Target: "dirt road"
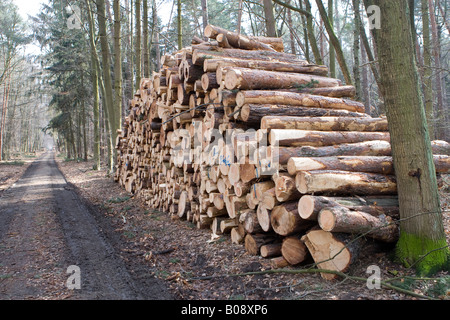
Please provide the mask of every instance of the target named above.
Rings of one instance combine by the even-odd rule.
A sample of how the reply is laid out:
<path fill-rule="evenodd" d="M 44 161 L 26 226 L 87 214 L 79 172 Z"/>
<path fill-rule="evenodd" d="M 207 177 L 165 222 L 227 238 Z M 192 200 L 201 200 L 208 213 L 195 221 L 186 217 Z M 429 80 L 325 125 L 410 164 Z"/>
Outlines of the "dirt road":
<path fill-rule="evenodd" d="M 144 299 L 155 300 L 172 299 L 163 283 L 149 274 L 133 273 L 128 264 L 124 263 L 114 248 L 104 229 L 108 227 L 80 199 L 67 183 L 56 165 L 53 153 L 47 152 L 30 165 L 22 177 L 9 189 L 5 191 L 0 199 L 0 299 L 81 299 L 85 300 L 98 299 L 105 300 L 109 299 L 132 300 Z"/>

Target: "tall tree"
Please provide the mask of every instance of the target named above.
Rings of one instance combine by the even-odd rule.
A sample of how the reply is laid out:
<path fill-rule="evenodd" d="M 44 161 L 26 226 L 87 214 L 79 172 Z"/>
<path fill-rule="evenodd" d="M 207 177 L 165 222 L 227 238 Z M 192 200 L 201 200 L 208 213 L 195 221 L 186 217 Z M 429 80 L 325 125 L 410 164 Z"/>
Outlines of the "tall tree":
<path fill-rule="evenodd" d="M 445 267 L 448 262 L 449 252 L 444 231 L 435 170 L 421 92 L 408 11 L 408 1 L 392 1 L 374 0 L 374 4 L 380 6 L 381 28 L 373 30 L 377 46 L 383 96 L 385 102 L 391 140 L 393 158 L 396 175 L 400 210 L 400 236 L 396 249 L 397 257 L 408 266 L 414 266 L 419 274 L 430 274 Z"/>
<path fill-rule="evenodd" d="M 321 0 L 315 0 L 317 5 L 323 22 L 324 22 L 325 27 L 329 37 L 329 41 L 330 41 L 334 48 L 336 53 L 336 57 L 344 77 L 344 79 L 347 85 L 351 85 L 353 83 L 346 60 L 339 41 L 335 33 L 333 28 L 330 23 L 327 13 L 323 4 Z"/>
<path fill-rule="evenodd" d="M 99 31 L 99 36 L 101 48 L 102 66 L 102 70 L 104 85 L 104 92 L 103 96 L 105 101 L 104 108 L 106 115 L 110 132 L 108 144 L 108 148 L 114 149 L 111 147 L 113 146 L 117 136 L 117 131 L 119 128 L 119 121 L 116 117 L 116 113 L 114 111 L 114 98 L 111 71 L 111 61 L 106 27 L 105 0 L 96 0 L 97 8 L 97 16 Z M 111 151 L 109 154 L 109 169 L 112 171 L 114 167 L 114 156 Z"/>
<path fill-rule="evenodd" d="M 148 15 L 148 0 L 143 0 L 143 54 L 143 74 L 145 78 L 149 78 L 150 76 L 150 68 L 149 49 L 149 36 L 148 29 L 149 31 L 148 24 L 149 26 Z"/>
<path fill-rule="evenodd" d="M 335 78 L 336 78 L 336 60 L 335 51 L 333 46 L 330 42 L 329 45 L 329 63 L 330 77 Z M 334 29 L 334 15 L 333 0 L 328 0 L 328 15 L 330 23 L 330 24 Z"/>
<path fill-rule="evenodd" d="M 353 70 L 354 83 L 356 91 L 356 95 L 355 99 L 360 100 L 362 97 L 361 79 L 360 72 L 360 32 L 361 28 L 360 23 L 360 0 L 352 0 L 355 19 L 354 27 L 353 46 L 353 55 L 354 59 Z"/>
<path fill-rule="evenodd" d="M 95 24 L 90 4 L 90 0 L 86 0 L 89 29 L 89 39 L 91 58 L 91 78 L 92 84 L 93 106 L 93 123 L 94 127 L 93 156 L 94 163 L 93 168 L 95 170 L 101 170 L 100 151 L 100 129 L 99 106 L 99 76 L 98 72 L 99 68 L 99 61 L 96 48 L 95 41 Z"/>
<path fill-rule="evenodd" d="M 208 14 L 208 0 L 201 0 L 202 14 L 202 21 L 203 31 L 209 23 Z M 202 33 L 203 35 L 203 32 Z"/>
<path fill-rule="evenodd" d="M 428 0 L 429 12 L 431 27 L 432 43 L 434 60 L 435 74 L 435 88 L 437 100 L 437 110 L 439 111 L 438 115 L 439 121 L 445 124 L 447 119 L 446 118 L 446 114 L 444 104 L 444 102 L 442 76 L 441 63 L 439 38 L 438 29 L 435 13 L 435 8 L 432 0 Z M 445 139 L 445 131 L 441 130 L 439 138 Z"/>
<path fill-rule="evenodd" d="M 263 0 L 264 13 L 266 28 L 266 33 L 268 37 L 277 37 L 277 33 L 276 22 L 274 13 L 274 9 L 272 0 Z"/>
<path fill-rule="evenodd" d="M 156 57 L 156 72 L 159 72 L 161 68 L 160 61 L 161 61 L 160 56 L 159 29 L 158 16 L 157 12 L 156 0 L 152 0 L 152 15 L 153 25 L 154 33 L 153 31 L 154 39 L 154 44 L 156 45 L 155 49 Z"/>
<path fill-rule="evenodd" d="M 433 97 L 432 74 L 432 63 L 430 31 L 430 20 L 429 15 L 428 0 L 421 0 L 422 26 L 423 50 L 423 75 L 422 79 L 425 104 L 425 108 L 428 124 L 430 134 L 430 138 L 434 139 L 435 135 L 434 127 L 433 106 Z"/>
<path fill-rule="evenodd" d="M 122 65 L 121 42 L 121 19 L 120 4 L 120 0 L 114 0 L 113 4 L 114 16 L 114 75 L 115 73 L 114 82 L 114 95 L 115 93 L 114 102 L 114 116 L 115 120 L 114 129 L 120 129 L 122 125 L 122 116 L 121 118 L 122 110 L 122 96 L 123 92 L 122 83 Z"/>
<path fill-rule="evenodd" d="M 142 73 L 142 67 L 141 63 L 142 57 L 141 46 L 142 48 L 141 27 L 141 1 L 139 0 L 135 0 L 135 30 L 136 34 L 135 41 L 135 69 L 136 74 L 135 79 L 135 89 L 137 90 L 140 86 L 141 79 Z"/>
<path fill-rule="evenodd" d="M 183 46 L 182 41 L 182 5 L 181 0 L 177 0 L 177 38 L 178 50 L 181 50 Z"/>

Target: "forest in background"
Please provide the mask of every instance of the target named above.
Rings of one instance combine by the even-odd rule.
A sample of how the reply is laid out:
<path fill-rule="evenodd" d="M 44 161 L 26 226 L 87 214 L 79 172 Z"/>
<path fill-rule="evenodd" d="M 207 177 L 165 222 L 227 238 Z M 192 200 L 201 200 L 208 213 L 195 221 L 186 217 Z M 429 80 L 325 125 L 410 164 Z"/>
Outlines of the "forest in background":
<path fill-rule="evenodd" d="M 339 78 L 345 83 L 351 82 L 356 88 L 358 100 L 364 102 L 367 113 L 376 116 L 385 115 L 383 98 L 379 89 L 379 75 L 375 44 L 368 22 L 364 1 L 318 0 L 255 1 L 243 0 L 176 0 L 172 1 L 142 0 L 89 0 L 63 1 L 49 0 L 42 8 L 41 12 L 25 21 L 13 1 L 7 0 L 0 3 L 0 94 L 2 102 L 0 136 L 1 159 L 8 159 L 19 153 L 32 152 L 51 145 L 51 135 L 57 147 L 69 159 L 96 159 L 97 169 L 103 163 L 112 169 L 113 163 L 115 138 L 128 109 L 128 102 L 138 87 L 141 79 L 159 71 L 161 56 L 190 45 L 193 37 L 203 38 L 204 26 L 211 24 L 246 35 L 283 37 L 285 50 L 311 62 L 329 67 L 329 76 Z M 449 114 L 448 107 L 450 27 L 448 16 L 450 5 L 447 0 L 410 0 L 409 4 L 414 8 L 410 15 L 416 48 L 416 59 L 420 74 L 421 86 L 431 139 L 449 140 Z M 40 48 L 30 53 L 28 49 L 31 43 Z"/>

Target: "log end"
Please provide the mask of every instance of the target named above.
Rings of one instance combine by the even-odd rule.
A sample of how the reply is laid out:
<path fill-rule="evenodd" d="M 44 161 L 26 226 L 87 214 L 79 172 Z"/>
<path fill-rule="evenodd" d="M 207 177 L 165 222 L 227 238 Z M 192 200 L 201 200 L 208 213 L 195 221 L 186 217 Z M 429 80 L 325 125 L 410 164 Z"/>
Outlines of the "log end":
<path fill-rule="evenodd" d="M 301 218 L 307 220 L 315 220 L 318 218 L 313 216 L 314 210 L 314 197 L 310 195 L 303 195 L 300 199 L 298 203 L 298 211 Z"/>

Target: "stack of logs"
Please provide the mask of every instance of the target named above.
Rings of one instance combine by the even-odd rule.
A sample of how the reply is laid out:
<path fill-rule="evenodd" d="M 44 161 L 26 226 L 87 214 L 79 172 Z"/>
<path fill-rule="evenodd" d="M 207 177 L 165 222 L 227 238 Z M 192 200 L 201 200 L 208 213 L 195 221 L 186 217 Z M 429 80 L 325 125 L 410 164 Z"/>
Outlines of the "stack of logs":
<path fill-rule="evenodd" d="M 148 79 L 144 79 L 130 103 L 128 115 L 117 140 L 118 157 L 115 178 L 127 191 L 141 195 L 149 207 L 167 212 L 176 219 L 186 219 L 200 228 L 210 228 L 213 235 L 230 234 L 232 243 L 243 243 L 248 253 L 270 259 L 274 268 L 299 264 L 311 258 L 323 269 L 345 271 L 356 258 L 358 252 L 368 239 L 395 243 L 398 235 L 398 204 L 387 122 L 385 118 L 373 118 L 366 114 L 363 104 L 354 100 L 355 87 L 342 85 L 340 80 L 327 77 L 328 71 L 325 66 L 311 64 L 283 51 L 283 44 L 280 38 L 247 37 L 210 25 L 203 31 L 209 42 L 194 38 L 192 45 L 162 58 L 162 70 Z M 437 174 L 450 172 L 450 144 L 442 141 L 432 141 Z M 323 278 L 332 279 L 334 274 L 322 273 Z"/>

